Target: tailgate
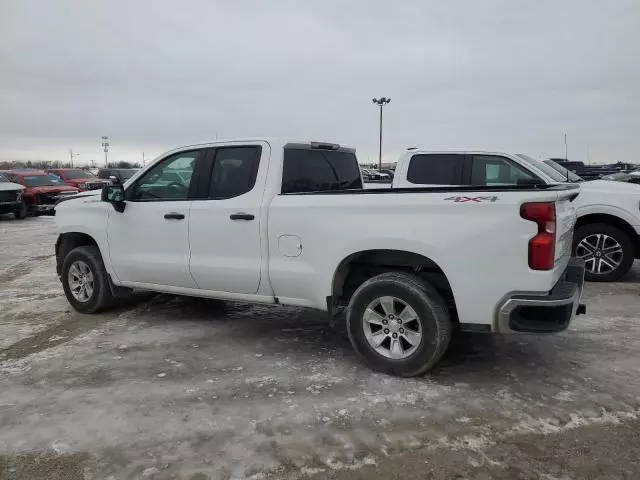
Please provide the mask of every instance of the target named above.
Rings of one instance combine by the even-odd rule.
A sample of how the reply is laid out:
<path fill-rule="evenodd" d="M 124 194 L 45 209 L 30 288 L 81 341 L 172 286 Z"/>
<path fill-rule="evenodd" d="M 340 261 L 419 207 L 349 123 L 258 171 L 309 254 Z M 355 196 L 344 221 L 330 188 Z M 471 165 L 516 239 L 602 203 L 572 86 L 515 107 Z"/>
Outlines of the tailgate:
<path fill-rule="evenodd" d="M 573 191 L 558 192 L 558 198 L 556 202 L 556 237 L 554 269 L 554 282 L 560 277 L 568 265 L 572 252 L 573 233 L 577 218 L 576 211 L 573 201 L 579 192 Z"/>

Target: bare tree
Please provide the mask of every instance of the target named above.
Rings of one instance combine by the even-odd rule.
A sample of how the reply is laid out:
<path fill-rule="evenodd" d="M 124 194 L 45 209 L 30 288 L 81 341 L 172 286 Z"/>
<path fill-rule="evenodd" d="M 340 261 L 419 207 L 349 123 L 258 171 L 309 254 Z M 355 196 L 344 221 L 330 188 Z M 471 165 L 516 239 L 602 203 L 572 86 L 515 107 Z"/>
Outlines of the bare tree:
<path fill-rule="evenodd" d="M 38 161 L 40 160 L 33 161 L 29 160 L 27 161 L 6 161 L 0 162 L 0 169 L 5 170 L 17 169 L 24 168 L 45 169 L 54 168 L 71 168 L 70 162 L 54 161 Z"/>

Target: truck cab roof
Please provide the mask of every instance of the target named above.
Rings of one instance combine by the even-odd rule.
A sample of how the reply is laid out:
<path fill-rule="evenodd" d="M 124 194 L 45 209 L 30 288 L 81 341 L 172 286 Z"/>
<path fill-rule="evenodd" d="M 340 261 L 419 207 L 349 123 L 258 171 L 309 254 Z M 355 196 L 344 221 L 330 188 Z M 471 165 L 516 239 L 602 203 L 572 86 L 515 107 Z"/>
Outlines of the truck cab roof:
<path fill-rule="evenodd" d="M 162 156 L 172 153 L 197 148 L 221 146 L 229 146 L 236 143 L 241 144 L 256 142 L 263 142 L 267 143 L 273 148 L 312 148 L 328 150 L 354 150 L 351 146 L 338 144 L 329 142 L 295 139 L 291 139 L 276 137 L 242 137 L 244 138 L 221 139 L 214 140 L 207 142 L 186 145 L 172 150 Z"/>

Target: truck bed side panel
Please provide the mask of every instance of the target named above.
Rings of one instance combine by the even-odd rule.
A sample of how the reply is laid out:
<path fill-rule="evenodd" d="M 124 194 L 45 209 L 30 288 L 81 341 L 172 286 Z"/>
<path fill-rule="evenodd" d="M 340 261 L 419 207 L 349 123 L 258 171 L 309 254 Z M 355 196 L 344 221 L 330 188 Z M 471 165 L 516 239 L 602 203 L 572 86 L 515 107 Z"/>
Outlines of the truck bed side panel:
<path fill-rule="evenodd" d="M 326 309 L 326 298 L 332 294 L 332 283 L 335 270 L 343 259 L 354 253 L 372 249 L 404 250 L 422 255 L 436 262 L 447 276 L 456 298 L 460 321 L 468 323 L 490 323 L 494 316 L 496 305 L 508 291 L 548 292 L 566 266 L 569 257 L 560 259 L 553 272 L 531 271 L 528 266 L 528 241 L 538 232 L 535 223 L 519 218 L 520 204 L 529 201 L 557 201 L 558 191 L 464 192 L 460 193 L 442 192 L 433 193 L 314 195 L 281 195 L 274 198 L 269 210 L 269 269 L 271 284 L 276 295 L 296 299 L 310 299 L 298 303 L 322 309 Z"/>

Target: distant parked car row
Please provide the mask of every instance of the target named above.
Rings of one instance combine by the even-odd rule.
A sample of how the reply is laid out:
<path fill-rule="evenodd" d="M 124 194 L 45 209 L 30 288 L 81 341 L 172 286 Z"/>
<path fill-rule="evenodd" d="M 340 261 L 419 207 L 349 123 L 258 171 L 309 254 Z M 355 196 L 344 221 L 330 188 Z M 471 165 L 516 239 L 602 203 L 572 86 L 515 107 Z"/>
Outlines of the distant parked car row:
<path fill-rule="evenodd" d="M 46 172 L 54 175 L 61 179 L 68 185 L 73 186 L 81 190 L 91 190 L 102 189 L 104 186 L 115 183 L 124 183 L 138 171 L 137 169 L 130 169 L 110 168 L 98 169 L 95 174 L 90 171 L 85 169 L 63 168 L 57 169 L 47 169 Z"/>
<path fill-rule="evenodd" d="M 64 182 L 66 185 L 74 187 L 80 190 L 94 190 L 101 189 L 105 186 L 113 183 L 107 179 L 100 179 L 87 170 L 68 168 L 60 168 L 58 169 L 49 169 L 45 171 L 48 173 L 54 175 Z"/>
<path fill-rule="evenodd" d="M 80 189 L 68 185 L 58 178 L 44 171 L 35 169 L 18 169 L 8 171 L 0 172 L 11 184 L 22 187 L 22 192 L 20 204 L 16 204 L 12 211 L 18 219 L 24 218 L 29 214 L 35 215 L 40 214 L 53 214 L 55 204 L 62 198 L 76 194 Z M 15 200 L 17 203 L 17 196 Z"/>
<path fill-rule="evenodd" d="M 115 169 L 111 168 L 106 168 L 104 169 L 99 169 L 97 173 L 97 177 L 101 179 L 108 179 L 116 183 L 121 183 L 123 184 L 135 174 L 139 169 L 127 169 L 119 168 Z"/>
<path fill-rule="evenodd" d="M 621 173 L 631 173 L 639 168 L 637 164 L 619 162 L 617 163 L 602 165 L 586 165 L 580 161 L 570 161 L 565 159 L 551 158 L 550 160 L 574 173 L 584 180 L 605 179 L 620 181 L 629 181 L 621 179 L 626 177 L 604 178 Z"/>
<path fill-rule="evenodd" d="M 0 171 L 0 214 L 13 213 L 17 219 L 23 219 L 28 215 L 53 214 L 55 205 L 60 200 L 81 191 L 101 189 L 105 186 L 117 183 L 124 183 L 138 170 L 134 169 L 99 169 L 97 176 L 87 170 L 78 168 L 59 168 L 43 170 L 29 168 Z"/>
<path fill-rule="evenodd" d="M 374 169 L 368 169 L 362 168 L 361 170 L 363 179 L 365 182 L 368 181 L 391 182 L 393 180 L 394 172 L 393 170 L 387 169 L 378 170 Z"/>

